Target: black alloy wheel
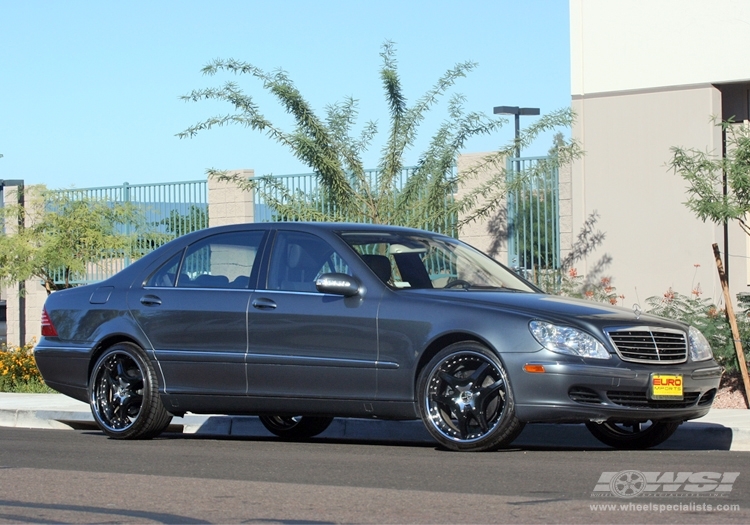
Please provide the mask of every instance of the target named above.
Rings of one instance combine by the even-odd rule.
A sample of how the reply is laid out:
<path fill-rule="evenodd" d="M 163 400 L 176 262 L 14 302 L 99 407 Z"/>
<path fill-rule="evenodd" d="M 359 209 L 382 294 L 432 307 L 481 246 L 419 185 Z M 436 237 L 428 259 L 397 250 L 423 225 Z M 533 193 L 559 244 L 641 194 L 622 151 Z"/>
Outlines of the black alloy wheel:
<path fill-rule="evenodd" d="M 586 422 L 586 428 L 601 442 L 617 449 L 632 450 L 646 449 L 657 445 L 663 442 L 673 435 L 681 423 L 670 421 L 650 421 L 646 422 L 606 422 L 602 423 Z"/>
<path fill-rule="evenodd" d="M 155 372 L 145 353 L 138 346 L 128 343 L 119 343 L 104 351 L 94 365 L 89 384 L 89 396 L 92 413 L 96 422 L 103 432 L 111 437 L 119 439 L 148 439 L 157 436 L 167 428 L 172 418 L 163 406 L 158 393 L 158 385 Z"/>
<path fill-rule="evenodd" d="M 292 416 L 259 416 L 261 422 L 268 431 L 281 438 L 289 440 L 301 440 L 310 438 L 318 435 L 326 430 L 333 421 L 333 417 Z"/>
<path fill-rule="evenodd" d="M 473 342 L 460 342 L 452 345 L 439 352 L 421 372 L 418 382 L 418 405 L 421 417 L 428 431 L 444 447 L 459 451 L 491 451 L 510 444 L 521 432 L 525 426 L 515 415 L 513 395 L 505 369 L 499 357 L 483 345 Z"/>

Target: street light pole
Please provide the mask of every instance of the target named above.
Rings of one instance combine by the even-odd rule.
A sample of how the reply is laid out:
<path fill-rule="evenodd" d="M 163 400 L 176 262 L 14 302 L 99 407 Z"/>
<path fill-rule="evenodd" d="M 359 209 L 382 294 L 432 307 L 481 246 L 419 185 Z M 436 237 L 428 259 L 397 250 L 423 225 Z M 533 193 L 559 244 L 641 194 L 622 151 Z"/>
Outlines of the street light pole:
<path fill-rule="evenodd" d="M 515 141 L 516 145 L 515 152 L 516 159 L 520 157 L 520 146 L 519 142 L 520 134 L 520 115 L 529 115 L 531 116 L 540 115 L 540 108 L 523 108 L 516 106 L 500 106 L 494 107 L 493 114 L 510 114 L 515 116 Z"/>
<path fill-rule="evenodd" d="M 520 156 L 520 115 L 540 115 L 540 108 L 522 108 L 518 106 L 498 106 L 493 109 L 493 114 L 510 114 L 515 116 L 515 155 L 516 159 L 515 166 L 515 175 L 505 174 L 508 180 L 514 179 L 519 176 L 521 171 Z M 509 258 L 514 250 L 516 243 L 514 229 L 509 220 L 508 242 L 509 252 Z M 517 213 L 514 192 L 509 192 L 507 197 L 508 201 L 507 205 L 510 219 L 510 212 Z M 516 248 L 515 259 L 515 263 L 511 263 L 513 266 L 520 267 L 519 254 Z M 527 264 L 524 257 L 523 267 Z"/>

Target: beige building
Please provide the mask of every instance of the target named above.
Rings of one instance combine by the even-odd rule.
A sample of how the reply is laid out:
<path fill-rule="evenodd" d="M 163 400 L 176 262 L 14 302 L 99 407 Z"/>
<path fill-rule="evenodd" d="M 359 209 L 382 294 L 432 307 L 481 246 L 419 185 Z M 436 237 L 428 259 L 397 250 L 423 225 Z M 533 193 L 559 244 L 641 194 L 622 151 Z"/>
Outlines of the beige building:
<path fill-rule="evenodd" d="M 725 237 L 724 227 L 699 221 L 682 203 L 687 199 L 684 179 L 668 170 L 672 146 L 696 149 L 722 154 L 722 134 L 711 122 L 711 117 L 747 120 L 750 83 L 750 62 L 746 54 L 750 46 L 750 2 L 746 0 L 570 0 L 572 106 L 578 117 L 572 133 L 585 150 L 585 156 L 572 166 L 572 220 L 575 233 L 592 211 L 599 211 L 598 227 L 607 235 L 601 250 L 578 268 L 580 274 L 590 270 L 599 256 L 607 252 L 613 259 L 606 271 L 627 305 L 644 304 L 649 296 L 660 296 L 669 288 L 686 295 L 699 286 L 704 296 L 718 300 L 721 294 L 711 243 L 727 251 L 731 290 L 734 294 L 750 290 L 748 237 L 735 225 L 730 225 Z"/>

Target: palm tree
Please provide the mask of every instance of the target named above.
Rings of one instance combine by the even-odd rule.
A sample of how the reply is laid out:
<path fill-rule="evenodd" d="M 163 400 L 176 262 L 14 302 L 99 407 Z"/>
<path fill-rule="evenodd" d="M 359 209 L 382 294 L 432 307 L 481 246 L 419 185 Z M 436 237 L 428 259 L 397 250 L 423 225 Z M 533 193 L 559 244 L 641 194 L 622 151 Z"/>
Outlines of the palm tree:
<path fill-rule="evenodd" d="M 230 103 L 234 112 L 204 120 L 177 134 L 181 138 L 192 137 L 203 130 L 233 124 L 251 128 L 288 147 L 294 156 L 310 167 L 318 177 L 318 190 L 312 193 L 295 190 L 270 177 L 260 177 L 249 180 L 214 169 L 208 170 L 209 176 L 232 181 L 242 188 L 258 192 L 281 219 L 312 221 L 355 221 L 404 225 L 454 233 L 457 227 L 490 214 L 504 201 L 506 189 L 505 158 L 513 155 L 515 148 L 528 146 L 541 132 L 571 125 L 572 114 L 569 108 L 548 114 L 524 130 L 519 139 L 501 148 L 465 172 L 456 174 L 454 167 L 457 156 L 471 137 L 494 133 L 505 123 L 504 119 L 463 110 L 464 97 L 455 93 L 449 97 L 447 117 L 439 127 L 406 180 L 402 180 L 405 152 L 414 145 L 419 127 L 426 115 L 454 85 L 477 66 L 472 62 L 462 62 L 450 69 L 412 106 L 408 105 L 402 89 L 393 42 L 385 42 L 382 47 L 380 76 L 390 115 L 386 137 L 375 178 L 364 166 L 362 156 L 378 133 L 376 122 L 368 121 L 357 137 L 351 135 L 358 115 L 358 102 L 352 98 L 327 106 L 324 118 L 318 116 L 284 71 L 268 73 L 251 64 L 234 60 L 217 60 L 202 68 L 205 75 L 215 75 L 220 72 L 251 76 L 261 81 L 264 89 L 274 95 L 297 124 L 293 130 L 285 131 L 268 120 L 250 97 L 234 82 L 227 82 L 222 87 L 196 90 L 181 98 L 187 101 L 214 100 Z M 559 148 L 554 162 L 562 162 L 579 154 L 577 144 L 570 143 Z M 459 198 L 452 198 L 464 182 L 481 174 L 485 179 Z"/>

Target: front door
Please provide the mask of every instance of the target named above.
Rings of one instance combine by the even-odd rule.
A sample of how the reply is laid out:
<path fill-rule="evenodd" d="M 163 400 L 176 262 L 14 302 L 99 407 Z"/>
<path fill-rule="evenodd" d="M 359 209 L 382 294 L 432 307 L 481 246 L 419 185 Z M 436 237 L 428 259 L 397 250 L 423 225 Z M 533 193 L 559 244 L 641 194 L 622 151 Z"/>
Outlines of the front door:
<path fill-rule="evenodd" d="M 376 320 L 379 297 L 373 295 L 346 297 L 319 293 L 314 284 L 319 275 L 332 272 L 349 273 L 349 267 L 344 259 L 324 240 L 308 232 L 278 231 L 273 243 L 266 287 L 259 286 L 251 301 L 248 312 L 249 346 L 247 356 L 248 394 L 265 396 L 331 399 L 374 399 L 376 392 L 377 343 Z"/>

